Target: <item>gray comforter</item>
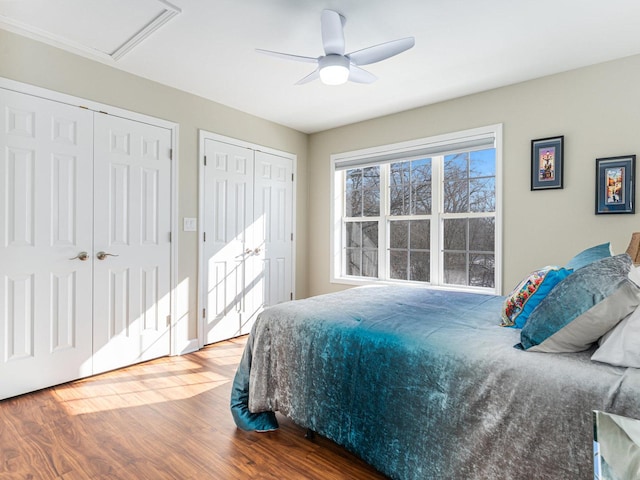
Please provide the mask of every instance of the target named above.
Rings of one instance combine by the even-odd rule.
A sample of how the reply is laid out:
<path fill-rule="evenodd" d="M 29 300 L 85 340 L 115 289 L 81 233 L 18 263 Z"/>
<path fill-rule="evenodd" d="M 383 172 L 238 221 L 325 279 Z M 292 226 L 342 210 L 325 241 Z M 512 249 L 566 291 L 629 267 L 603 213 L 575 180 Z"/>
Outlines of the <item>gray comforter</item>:
<path fill-rule="evenodd" d="M 519 330 L 499 326 L 503 297 L 439 291 L 408 287 L 383 286 L 358 288 L 268 308 L 257 318 L 234 382 L 231 401 L 232 413 L 240 429 L 267 430 L 277 426 L 273 412 L 279 411 L 293 421 L 339 443 L 387 475 L 397 479 L 555 479 L 564 480 L 592 478 L 592 409 L 640 418 L 640 371 L 591 362 L 590 353 L 555 354 L 526 352 L 512 347 L 520 341 Z"/>

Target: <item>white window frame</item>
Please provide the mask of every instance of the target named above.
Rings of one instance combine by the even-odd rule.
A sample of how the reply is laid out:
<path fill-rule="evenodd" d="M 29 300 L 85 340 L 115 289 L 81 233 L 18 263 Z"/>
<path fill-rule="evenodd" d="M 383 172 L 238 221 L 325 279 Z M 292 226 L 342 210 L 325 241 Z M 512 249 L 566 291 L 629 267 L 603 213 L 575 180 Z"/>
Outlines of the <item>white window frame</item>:
<path fill-rule="evenodd" d="M 330 283 L 357 285 L 387 283 L 413 284 L 433 288 L 483 293 L 501 294 L 502 288 L 502 123 L 409 141 L 331 155 L 331 202 L 330 233 L 331 237 L 330 250 Z M 443 232 L 441 227 L 443 219 L 458 217 L 458 214 L 445 214 L 440 187 L 434 188 L 433 209 L 430 217 L 432 221 L 431 238 L 432 253 L 431 258 L 431 282 L 396 281 L 385 278 L 389 262 L 389 255 L 378 254 L 378 278 L 347 276 L 341 274 L 344 270 L 342 248 L 344 244 L 344 232 L 342 220 L 342 214 L 344 207 L 344 171 L 348 168 L 356 168 L 388 162 L 392 159 L 403 161 L 420 157 L 445 155 L 453 151 L 473 150 L 473 145 L 485 143 L 492 138 L 495 152 L 495 279 L 493 288 L 489 288 L 440 284 L 443 258 Z M 432 185 L 442 185 L 442 171 L 434 164 L 432 171 Z M 380 220 L 378 234 L 379 238 L 379 246 L 383 245 L 380 240 L 387 238 L 387 222 Z M 381 191 L 384 196 L 387 187 L 385 175 L 381 175 Z M 386 214 L 381 211 L 379 217 L 365 217 L 363 221 L 377 221 Z M 476 214 L 469 212 L 464 214 L 464 218 L 473 218 Z M 481 213 L 477 216 L 487 216 Z"/>

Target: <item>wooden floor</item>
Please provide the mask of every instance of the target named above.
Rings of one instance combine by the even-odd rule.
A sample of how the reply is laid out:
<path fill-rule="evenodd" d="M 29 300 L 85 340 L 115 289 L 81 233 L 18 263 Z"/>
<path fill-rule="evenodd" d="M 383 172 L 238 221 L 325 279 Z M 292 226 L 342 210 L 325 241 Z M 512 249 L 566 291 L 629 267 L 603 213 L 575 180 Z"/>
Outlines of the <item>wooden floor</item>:
<path fill-rule="evenodd" d="M 381 479 L 385 477 L 340 447 L 317 435 L 313 441 L 304 439 L 305 430 L 279 415 L 280 430 L 268 433 L 242 432 L 235 427 L 229 409 L 230 386 L 246 340 L 242 338 L 210 346 L 198 352 L 178 357 L 168 357 L 0 402 L 0 480 L 62 479 L 67 480 L 119 479 L 152 480 L 174 479 L 189 480 L 218 479 Z"/>

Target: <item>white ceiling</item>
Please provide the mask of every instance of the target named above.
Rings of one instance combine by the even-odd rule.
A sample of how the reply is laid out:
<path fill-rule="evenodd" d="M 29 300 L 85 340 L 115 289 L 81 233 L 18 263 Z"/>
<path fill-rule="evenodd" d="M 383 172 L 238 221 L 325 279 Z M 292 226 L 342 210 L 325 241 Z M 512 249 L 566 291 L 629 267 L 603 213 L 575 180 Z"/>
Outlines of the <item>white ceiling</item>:
<path fill-rule="evenodd" d="M 118 68 L 304 132 L 310 133 L 596 63 L 640 53 L 640 0 L 627 0 L 353 0 L 168 0 L 33 0 L 0 0 L 0 26 L 101 61 Z M 415 48 L 365 69 L 380 77 L 376 83 L 327 86 L 317 82 L 298 86 L 294 83 L 315 69 L 312 64 L 293 62 L 256 53 L 259 48 L 313 57 L 322 55 L 320 16 L 324 8 L 334 9 L 346 17 L 345 34 L 347 52 L 403 37 L 415 36 Z M 129 40 L 133 40 L 116 61 L 114 52 Z"/>

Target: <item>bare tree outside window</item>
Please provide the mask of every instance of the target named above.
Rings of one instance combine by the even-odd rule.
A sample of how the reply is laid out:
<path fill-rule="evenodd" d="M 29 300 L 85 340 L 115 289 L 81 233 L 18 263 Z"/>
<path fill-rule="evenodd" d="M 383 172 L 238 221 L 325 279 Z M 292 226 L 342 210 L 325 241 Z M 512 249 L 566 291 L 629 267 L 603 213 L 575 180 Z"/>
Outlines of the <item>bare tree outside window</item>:
<path fill-rule="evenodd" d="M 364 168 L 354 169 L 346 171 L 345 206 L 345 217 L 368 217 L 380 215 L 380 166 Z"/>
<path fill-rule="evenodd" d="M 390 277 L 394 279 L 426 282 L 430 282 L 430 220 L 419 220 L 401 221 L 390 220 Z"/>
<path fill-rule="evenodd" d="M 346 250 L 346 258 L 347 274 L 353 276 L 378 277 L 378 222 L 346 222 L 347 245 Z"/>
<path fill-rule="evenodd" d="M 345 260 L 346 275 L 378 278 L 378 221 L 371 221 L 352 220 L 345 222 L 346 244 Z M 376 217 L 380 215 L 380 166 L 347 170 L 345 178 L 345 216 L 354 219 L 363 219 L 367 217 Z"/>
<path fill-rule="evenodd" d="M 432 158 L 421 158 L 346 170 L 344 174 L 344 232 L 345 274 L 349 276 L 377 278 L 381 275 L 388 279 L 487 288 L 495 288 L 496 176 L 496 154 L 494 148 L 484 150 L 463 152 Z M 440 170 L 440 181 L 433 185 L 433 168 Z M 442 204 L 434 205 L 434 191 L 439 191 Z M 432 231 L 438 239 L 438 245 L 431 246 Z M 439 259 L 440 270 L 434 269 L 434 259 Z M 386 191 L 380 191 L 383 184 L 387 187 Z"/>
<path fill-rule="evenodd" d="M 444 236 L 443 254 L 444 268 L 444 282 L 448 284 L 469 286 L 490 287 L 495 286 L 495 218 L 493 214 L 495 210 L 495 149 L 467 152 L 444 156 L 444 213 L 460 214 L 460 218 L 447 218 L 443 220 Z M 488 213 L 486 217 L 467 217 L 469 213 Z"/>
<path fill-rule="evenodd" d="M 390 182 L 389 186 L 390 212 L 389 228 L 390 232 L 390 262 L 390 279 L 429 282 L 431 266 L 430 257 L 430 219 L 414 220 L 395 220 L 394 217 L 430 215 L 432 208 L 432 158 L 426 158 L 417 160 L 394 163 L 390 164 Z"/>

